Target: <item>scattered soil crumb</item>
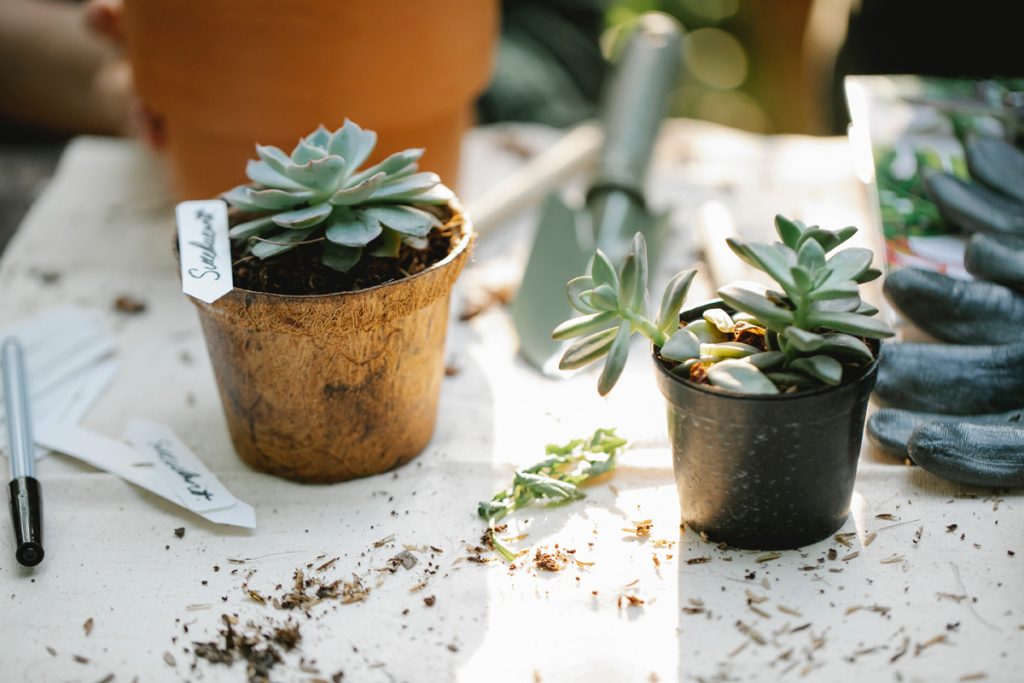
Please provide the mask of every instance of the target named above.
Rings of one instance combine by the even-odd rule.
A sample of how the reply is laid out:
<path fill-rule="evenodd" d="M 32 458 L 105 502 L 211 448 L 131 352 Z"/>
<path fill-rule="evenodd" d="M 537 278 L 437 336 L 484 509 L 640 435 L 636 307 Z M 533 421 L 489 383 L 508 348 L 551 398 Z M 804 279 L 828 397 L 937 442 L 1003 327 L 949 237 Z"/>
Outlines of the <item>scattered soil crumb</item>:
<path fill-rule="evenodd" d="M 113 304 L 113 309 L 119 313 L 129 315 L 134 315 L 139 314 L 145 311 L 147 307 L 145 302 L 129 295 L 123 295 L 116 298 Z"/>
<path fill-rule="evenodd" d="M 433 595 L 422 598 L 424 603 L 427 607 L 433 607 L 436 603 L 436 596 Z"/>
<path fill-rule="evenodd" d="M 701 564 L 710 562 L 713 559 L 709 556 L 698 556 L 686 560 L 686 564 L 691 565 Z"/>
<path fill-rule="evenodd" d="M 629 532 L 639 538 L 648 538 L 653 527 L 653 521 L 649 519 L 641 521 L 635 522 L 633 528 L 624 528 L 623 531 Z"/>
<path fill-rule="evenodd" d="M 562 550 L 557 548 L 553 551 L 549 552 L 544 548 L 538 548 L 534 557 L 534 563 L 537 568 L 548 571 L 555 572 L 563 569 L 569 558 Z"/>
<path fill-rule="evenodd" d="M 91 661 L 87 657 L 73 653 L 72 658 L 75 662 L 82 664 L 87 664 Z"/>
<path fill-rule="evenodd" d="M 910 637 L 905 636 L 903 640 L 899 649 L 890 659 L 890 663 L 894 663 L 904 656 L 908 652 L 910 644 Z"/>
<path fill-rule="evenodd" d="M 91 617 L 86 619 L 86 620 L 83 624 L 83 629 L 86 636 L 90 635 L 93 629 L 94 621 L 92 617 Z"/>
<path fill-rule="evenodd" d="M 914 656 L 919 656 L 923 651 L 936 644 L 949 642 L 946 634 L 939 634 L 922 643 L 915 644 Z"/>
<path fill-rule="evenodd" d="M 852 548 L 851 540 L 856 536 L 856 532 L 847 532 L 843 533 L 835 534 L 834 538 L 837 542 L 845 546 L 845 547 Z"/>
<path fill-rule="evenodd" d="M 165 651 L 163 654 L 163 659 L 165 663 L 169 666 L 174 667 L 176 666 L 176 661 L 173 655 L 169 652 Z"/>
<path fill-rule="evenodd" d="M 175 529 L 174 530 L 174 535 L 178 538 L 180 539 L 184 537 L 185 533 L 185 529 L 184 527 L 180 527 Z"/>
<path fill-rule="evenodd" d="M 373 548 L 379 548 L 385 545 L 394 541 L 396 535 L 392 534 L 373 543 Z"/>
<path fill-rule="evenodd" d="M 54 648 L 50 646 L 46 646 L 47 651 L 51 656 L 55 657 L 57 656 L 57 652 Z"/>

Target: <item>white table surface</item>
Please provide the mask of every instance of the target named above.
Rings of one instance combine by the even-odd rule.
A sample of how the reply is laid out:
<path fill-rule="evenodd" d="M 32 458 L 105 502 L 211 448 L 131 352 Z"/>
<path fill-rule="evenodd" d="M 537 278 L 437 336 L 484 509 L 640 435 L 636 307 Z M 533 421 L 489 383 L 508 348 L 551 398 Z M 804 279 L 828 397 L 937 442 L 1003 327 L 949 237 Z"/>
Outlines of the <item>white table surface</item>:
<path fill-rule="evenodd" d="M 108 475 L 56 454 L 40 462 L 46 509 L 46 561 L 33 571 L 15 565 L 10 530 L 0 532 L 0 681 L 196 680 L 245 681 L 244 666 L 192 665 L 191 641 L 211 640 L 225 611 L 261 621 L 286 616 L 247 598 L 240 588 L 244 573 L 254 570 L 249 586 L 267 593 L 317 556 L 340 557 L 326 577 L 362 576 L 372 591 L 363 603 L 316 605 L 310 619 L 300 615 L 303 641 L 273 672 L 272 680 L 309 681 L 343 671 L 345 681 L 775 681 L 1024 681 L 1024 521 L 1020 491 L 999 494 L 950 484 L 864 450 L 848 531 L 857 533 L 849 549 L 832 540 L 764 562 L 761 553 L 718 550 L 690 532 L 681 535 L 661 398 L 641 342 L 611 397 L 597 397 L 594 372 L 561 382 L 542 378 L 517 359 L 508 314 L 498 306 L 467 323 L 452 320 L 447 354 L 458 373 L 444 382 L 436 436 L 421 458 L 393 473 L 333 486 L 303 486 L 252 472 L 233 455 L 194 310 L 179 291 L 172 252 L 172 207 L 156 162 L 130 142 L 85 138 L 71 144 L 49 189 L 34 207 L 0 262 L 0 326 L 65 302 L 103 309 L 120 343 L 121 371 L 112 388 L 86 419 L 86 425 L 115 437 L 133 416 L 171 424 L 235 494 L 257 507 L 258 528 L 251 532 L 218 527 Z M 865 223 L 863 198 L 842 139 L 761 138 L 692 122 L 671 122 L 659 146 L 651 193 L 657 205 L 673 207 L 675 231 L 656 282 L 696 258 L 687 227 L 701 201 L 719 197 L 733 210 L 742 233 L 764 232 L 776 211 L 834 226 Z M 515 467 L 541 459 L 544 444 L 584 435 L 605 425 L 637 442 L 610 483 L 596 486 L 581 504 L 514 515 L 508 534 L 528 533 L 519 548 L 567 547 L 593 566 L 548 574 L 530 566 L 478 565 L 462 560 L 483 531 L 475 506 L 509 481 Z M 474 131 L 469 137 L 462 190 L 468 201 L 553 139 L 553 131 L 513 127 Z M 529 216 L 484 239 L 461 283 L 453 313 L 484 287 L 513 283 L 528 246 Z M 376 572 L 406 544 L 444 549 L 410 570 Z M 113 312 L 111 303 L 124 293 L 146 301 L 147 311 L 132 318 Z M 655 521 L 650 539 L 639 540 L 622 529 L 643 518 Z M 623 593 L 644 599 L 643 606 L 618 606 Z M 41 271 L 61 273 L 56 284 L 43 283 Z M 704 278 L 691 300 L 711 292 Z M 372 543 L 393 534 L 396 540 L 376 549 Z"/>

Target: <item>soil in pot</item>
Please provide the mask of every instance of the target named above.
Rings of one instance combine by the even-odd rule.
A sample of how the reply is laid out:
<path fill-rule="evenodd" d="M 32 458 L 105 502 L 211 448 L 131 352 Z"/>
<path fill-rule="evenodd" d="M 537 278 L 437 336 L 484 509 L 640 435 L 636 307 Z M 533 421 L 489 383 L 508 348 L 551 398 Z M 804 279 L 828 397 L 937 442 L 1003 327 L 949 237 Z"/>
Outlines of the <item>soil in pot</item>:
<path fill-rule="evenodd" d="M 319 245 L 309 244 L 263 263 L 248 260 L 235 264 L 236 288 L 211 305 L 196 300 L 231 439 L 238 455 L 253 468 L 297 481 L 327 483 L 380 473 L 411 460 L 425 448 L 433 434 L 440 388 L 444 375 L 444 349 L 451 289 L 468 257 L 474 236 L 470 222 L 454 207 L 440 210 L 444 227 L 433 230 L 426 251 L 403 250 L 395 260 L 369 256 L 346 276 L 318 264 L 301 278 L 295 272 L 319 255 Z"/>
<path fill-rule="evenodd" d="M 436 215 L 444 224 L 428 233 L 426 249 L 415 249 L 403 243 L 397 257 L 379 257 L 365 254 L 352 270 L 344 273 L 325 266 L 320 259 L 322 251 L 321 238 L 299 246 L 281 255 L 266 261 L 241 254 L 239 244 L 232 247 L 233 279 L 236 288 L 252 291 L 289 295 L 310 295 L 357 291 L 414 275 L 423 271 L 446 258 L 462 237 L 462 223 L 448 207 L 420 206 Z M 249 214 L 232 209 L 228 217 L 232 225 L 254 218 L 258 214 Z"/>
<path fill-rule="evenodd" d="M 877 360 L 849 376 L 840 386 L 801 390 L 770 396 L 751 396 L 727 392 L 674 375 L 655 350 L 658 385 L 668 402 L 668 425 L 681 510 L 681 521 L 711 538 L 738 548 L 767 549 L 795 548 L 820 541 L 839 529 L 847 519 L 856 475 L 868 399 L 877 375 Z M 683 313 L 683 320 L 698 319 L 707 308 L 724 307 L 719 301 Z"/>

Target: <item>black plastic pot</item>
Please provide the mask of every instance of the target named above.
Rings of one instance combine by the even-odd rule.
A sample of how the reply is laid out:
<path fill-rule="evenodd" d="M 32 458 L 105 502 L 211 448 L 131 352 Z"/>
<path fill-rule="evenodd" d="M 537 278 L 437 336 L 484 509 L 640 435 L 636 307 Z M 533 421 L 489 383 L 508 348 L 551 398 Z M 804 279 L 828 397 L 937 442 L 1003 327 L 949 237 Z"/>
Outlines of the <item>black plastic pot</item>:
<path fill-rule="evenodd" d="M 877 376 L 877 360 L 866 367 L 860 377 L 837 386 L 769 396 L 749 396 L 727 392 L 677 377 L 655 356 L 659 387 L 668 401 L 668 426 L 683 522 L 713 539 L 739 548 L 778 549 L 796 548 L 822 540 L 840 528 L 847 518 L 854 485 L 868 400 Z M 720 300 L 683 312 L 682 320 L 698 320 L 706 309 L 725 306 Z"/>

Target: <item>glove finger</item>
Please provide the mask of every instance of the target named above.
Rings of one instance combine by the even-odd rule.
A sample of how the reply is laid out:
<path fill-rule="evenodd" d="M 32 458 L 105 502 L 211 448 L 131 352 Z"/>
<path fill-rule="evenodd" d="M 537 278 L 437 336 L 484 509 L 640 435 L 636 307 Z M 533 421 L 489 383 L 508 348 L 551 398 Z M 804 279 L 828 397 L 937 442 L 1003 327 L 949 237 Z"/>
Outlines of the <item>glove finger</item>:
<path fill-rule="evenodd" d="M 971 176 L 986 185 L 1020 201 L 1024 202 L 1024 152 L 1001 138 L 976 135 L 970 138 L 965 146 L 965 156 Z"/>
<path fill-rule="evenodd" d="M 1020 422 L 1024 417 L 1024 408 L 1007 412 L 966 416 L 919 412 L 888 408 L 876 411 L 868 418 L 867 431 L 869 441 L 877 448 L 888 454 L 901 458 L 908 457 L 908 443 L 915 429 L 926 423 L 960 423 L 1005 425 Z"/>
<path fill-rule="evenodd" d="M 1024 297 L 1001 285 L 978 280 L 970 281 L 953 278 L 937 272 L 915 268 L 906 268 L 889 273 L 884 285 L 884 293 L 891 303 L 924 331 L 942 341 L 964 344 L 1000 344 L 1018 341 L 1020 333 L 1024 333 Z"/>
<path fill-rule="evenodd" d="M 972 485 L 1007 487 L 1024 486 L 1024 426 L 927 423 L 915 430 L 909 442 L 909 453 L 913 461 L 924 469 L 944 479 Z"/>
<path fill-rule="evenodd" d="M 992 191 L 977 183 L 968 183 L 948 173 L 941 172 L 925 175 L 924 182 L 929 194 L 943 216 L 952 223 L 970 232 L 1000 233 L 1007 234 L 1024 235 L 1024 204 L 1014 201 Z"/>
<path fill-rule="evenodd" d="M 1008 235 L 995 235 L 976 233 L 970 237 L 965 256 L 965 265 L 968 272 L 977 277 L 1011 287 L 1024 293 L 1024 238 Z"/>
<path fill-rule="evenodd" d="M 969 415 L 1010 411 L 1024 404 L 1024 343 L 995 346 L 963 346 L 939 344 L 898 343 L 882 345 L 875 395 L 882 406 L 945 414 Z"/>

